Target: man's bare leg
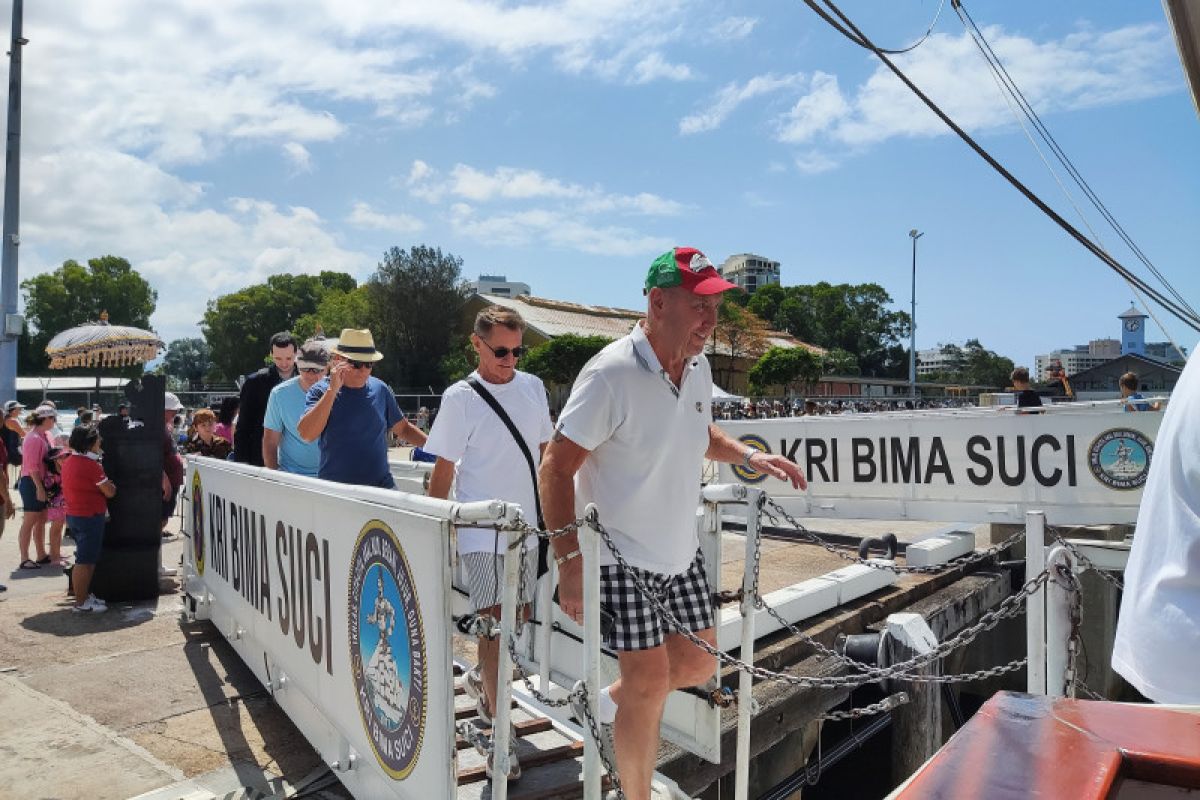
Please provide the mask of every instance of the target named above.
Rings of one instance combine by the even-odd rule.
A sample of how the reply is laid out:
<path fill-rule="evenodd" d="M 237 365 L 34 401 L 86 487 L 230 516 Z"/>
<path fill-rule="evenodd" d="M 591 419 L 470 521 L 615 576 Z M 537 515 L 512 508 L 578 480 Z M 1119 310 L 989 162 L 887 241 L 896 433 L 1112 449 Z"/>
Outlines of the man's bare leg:
<path fill-rule="evenodd" d="M 670 691 L 670 665 L 666 645 L 647 650 L 618 652 L 621 677 L 611 692 L 618 705 L 614 729 L 614 743 L 619 777 L 627 800 L 648 800 L 659 740 L 659 726 L 666 698 Z"/>

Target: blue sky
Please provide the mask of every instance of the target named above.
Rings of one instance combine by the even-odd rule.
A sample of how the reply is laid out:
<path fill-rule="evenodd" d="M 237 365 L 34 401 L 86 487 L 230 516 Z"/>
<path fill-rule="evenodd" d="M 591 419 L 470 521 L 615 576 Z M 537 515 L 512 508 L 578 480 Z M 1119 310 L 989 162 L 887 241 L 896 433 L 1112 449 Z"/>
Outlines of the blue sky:
<path fill-rule="evenodd" d="M 909 303 L 910 228 L 919 228 L 918 348 L 973 337 L 1022 364 L 1052 348 L 1119 334 L 1116 317 L 1133 299 L 1129 288 L 996 176 L 868 54 L 834 33 L 802 3 L 585 0 L 514 3 L 450 0 L 434 2 L 63 0 L 26 4 L 21 277 L 108 252 L 129 258 L 160 292 L 154 325 L 166 339 L 195 334 L 206 300 L 277 273 L 341 269 L 365 279 L 386 247 L 426 243 L 463 257 L 465 276 L 496 272 L 529 283 L 537 296 L 638 308 L 645 267 L 672 244 L 695 245 L 719 262 L 732 253 L 755 252 L 782 261 L 784 283 L 878 281 L 904 309 Z M 1200 301 L 1200 190 L 1196 117 L 1160 3 L 973 1 L 966 6 L 1069 156 L 1133 238 L 1191 302 Z M 898 62 L 967 130 L 1074 223 L 1079 221 L 1020 130 L 947 2 L 931 38 Z M 920 37 L 938 8 L 936 0 L 845 1 L 843 9 L 884 47 L 900 47 Z M 1136 264 L 1093 211 L 1088 219 L 1127 267 Z M 1167 329 L 1189 349 L 1198 337 L 1178 322 Z"/>

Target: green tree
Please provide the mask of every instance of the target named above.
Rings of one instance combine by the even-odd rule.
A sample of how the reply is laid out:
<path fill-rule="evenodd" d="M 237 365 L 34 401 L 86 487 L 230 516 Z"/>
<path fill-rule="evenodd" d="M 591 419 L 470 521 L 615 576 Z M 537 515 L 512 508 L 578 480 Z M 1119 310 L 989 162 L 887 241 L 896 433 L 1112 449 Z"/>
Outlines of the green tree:
<path fill-rule="evenodd" d="M 368 296 L 372 329 L 377 347 L 387 356 L 375 370 L 381 378 L 397 387 L 425 386 L 442 383 L 441 361 L 451 349 L 467 291 L 461 279 L 462 260 L 440 249 L 419 245 L 406 251 L 393 247 L 384 253 L 383 260 L 368 282 L 370 289 Z"/>
<path fill-rule="evenodd" d="M 823 362 L 823 374 L 850 376 L 859 375 L 858 361 L 854 354 L 839 348 L 835 348 L 826 352 Z"/>
<path fill-rule="evenodd" d="M 353 328 L 358 329 L 370 327 L 370 313 L 369 288 L 367 283 L 349 290 L 331 289 L 323 296 L 314 312 L 302 315 L 293 326 L 293 332 L 299 341 L 303 341 L 313 336 L 319 331 L 328 338 L 337 338 L 343 328 Z"/>
<path fill-rule="evenodd" d="M 955 383 L 1003 388 L 1009 385 L 1009 377 L 1014 365 L 1011 359 L 999 355 L 983 347 L 978 339 L 969 339 L 960 347 L 953 344 L 941 345 L 941 352 L 948 357 L 946 366 L 938 371 L 920 376 L 921 382 L 946 383 Z"/>
<path fill-rule="evenodd" d="M 738 364 L 743 359 L 757 359 L 768 349 L 767 324 L 754 313 L 738 304 L 726 301 L 719 306 L 718 320 L 706 348 L 716 383 L 727 387 L 735 385 L 734 377 L 739 370 Z"/>
<path fill-rule="evenodd" d="M 539 377 L 548 385 L 567 386 L 572 384 L 585 364 L 612 340 L 600 335 L 585 336 L 563 334 L 533 348 L 523 361 L 521 367 L 525 370 Z"/>
<path fill-rule="evenodd" d="M 439 364 L 439 372 L 447 385 L 463 379 L 476 368 L 478 359 L 470 340 L 469 336 L 464 336 L 451 346 L 449 351 L 441 360 Z M 523 361 L 518 367 L 527 371 L 526 365 Z"/>
<path fill-rule="evenodd" d="M 816 383 L 822 375 L 822 358 L 811 350 L 801 347 L 788 348 L 778 347 L 770 347 L 750 369 L 748 374 L 751 390 L 754 394 L 766 394 L 771 387 L 783 387 L 785 394 L 791 394 L 793 384 L 809 384 Z"/>
<path fill-rule="evenodd" d="M 203 383 L 210 370 L 212 365 L 209 347 L 205 340 L 197 337 L 174 340 L 168 344 L 165 357 L 162 363 L 163 374 L 178 381 L 182 385 L 190 387 Z"/>
<path fill-rule="evenodd" d="M 893 300 L 879 284 L 833 284 L 821 282 L 816 284 L 785 287 L 782 298 L 773 290 L 759 304 L 764 312 L 774 309 L 774 316 L 766 318 L 774 327 L 787 332 L 804 342 L 830 350 L 842 350 L 856 357 L 861 374 L 879 377 L 903 377 L 906 373 L 907 353 L 902 344 L 909 331 L 908 313 L 888 309 Z M 751 308 L 755 305 L 760 289 L 751 300 Z"/>
<path fill-rule="evenodd" d="M 325 270 L 318 275 L 300 275 L 282 274 L 270 276 L 265 283 L 252 285 L 210 301 L 201 324 L 201 329 L 210 348 L 214 375 L 228 380 L 260 368 L 269 359 L 269 343 L 271 336 L 278 332 L 292 331 L 301 318 L 316 312 L 322 300 L 331 292 L 346 293 L 354 290 L 356 283 L 351 275 Z"/>
<path fill-rule="evenodd" d="M 50 374 L 45 347 L 54 335 L 75 326 L 98 321 L 103 312 L 107 312 L 109 323 L 149 329 L 158 295 L 125 258 L 107 255 L 89 260 L 85 266 L 71 259 L 54 271 L 29 278 L 21 283 L 29 332 L 21 338 L 18 354 L 21 375 Z M 140 366 L 120 369 L 77 368 L 58 372 L 136 376 L 143 371 Z"/>
<path fill-rule="evenodd" d="M 787 290 L 779 284 L 768 284 L 757 289 L 748 299 L 745 307 L 762 319 L 772 323 L 776 320 L 780 306 L 788 296 Z"/>

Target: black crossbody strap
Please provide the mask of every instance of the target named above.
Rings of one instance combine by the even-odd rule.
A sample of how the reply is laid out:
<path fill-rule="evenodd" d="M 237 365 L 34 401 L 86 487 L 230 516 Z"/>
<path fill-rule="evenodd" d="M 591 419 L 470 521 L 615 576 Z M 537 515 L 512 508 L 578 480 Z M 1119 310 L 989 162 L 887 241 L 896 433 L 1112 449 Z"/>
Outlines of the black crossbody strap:
<path fill-rule="evenodd" d="M 465 380 L 478 395 L 490 406 L 507 428 L 526 459 L 534 489 L 535 507 L 538 526 L 544 530 L 544 524 L 538 491 L 538 484 L 535 464 L 530 450 L 525 440 L 505 410 L 492 394 L 475 378 Z"/>
<path fill-rule="evenodd" d="M 539 529 L 545 529 L 539 495 L 536 469 L 531 452 L 526 442 L 505 410 L 492 394 L 475 378 L 467 378 L 466 382 L 492 409 L 508 429 L 519 448 L 526 459 L 533 485 L 536 516 Z M 549 541 L 539 537 L 537 574 L 539 578 L 549 571 Z"/>

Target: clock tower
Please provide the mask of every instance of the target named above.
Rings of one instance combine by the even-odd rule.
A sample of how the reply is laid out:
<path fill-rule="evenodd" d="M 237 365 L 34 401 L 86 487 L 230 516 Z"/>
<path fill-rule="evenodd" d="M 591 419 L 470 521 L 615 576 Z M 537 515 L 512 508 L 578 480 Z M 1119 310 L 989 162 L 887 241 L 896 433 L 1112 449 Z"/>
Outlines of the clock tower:
<path fill-rule="evenodd" d="M 1145 321 L 1148 317 L 1131 304 L 1131 307 L 1118 316 L 1122 324 L 1121 339 L 1121 354 L 1136 354 L 1145 357 Z"/>

